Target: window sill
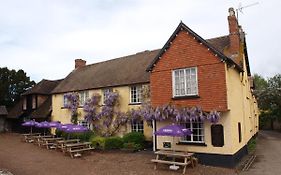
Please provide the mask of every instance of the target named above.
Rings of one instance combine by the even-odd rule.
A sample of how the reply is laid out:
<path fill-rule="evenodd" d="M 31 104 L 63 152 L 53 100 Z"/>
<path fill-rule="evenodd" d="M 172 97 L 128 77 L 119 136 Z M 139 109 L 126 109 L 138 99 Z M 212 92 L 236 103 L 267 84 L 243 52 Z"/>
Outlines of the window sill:
<path fill-rule="evenodd" d="M 139 102 L 137 103 L 130 103 L 127 105 L 141 105 L 143 103 Z"/>
<path fill-rule="evenodd" d="M 174 100 L 187 99 L 191 99 L 200 98 L 200 96 L 198 95 L 189 95 L 187 96 L 178 96 L 171 98 Z"/>
<path fill-rule="evenodd" d="M 201 143 L 187 142 L 178 142 L 177 145 L 187 145 L 200 146 L 207 146 L 207 144 L 205 143 Z"/>

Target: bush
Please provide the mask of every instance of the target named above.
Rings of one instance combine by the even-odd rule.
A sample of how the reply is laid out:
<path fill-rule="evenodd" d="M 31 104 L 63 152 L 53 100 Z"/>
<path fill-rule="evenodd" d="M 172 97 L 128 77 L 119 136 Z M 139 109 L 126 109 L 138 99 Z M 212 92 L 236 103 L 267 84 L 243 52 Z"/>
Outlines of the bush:
<path fill-rule="evenodd" d="M 248 151 L 250 153 L 252 153 L 256 148 L 256 140 L 257 139 L 253 138 L 251 139 L 250 139 L 247 145 Z"/>
<path fill-rule="evenodd" d="M 141 150 L 143 148 L 140 144 L 136 144 L 131 142 L 127 143 L 125 143 L 123 144 L 123 148 L 137 151 L 137 150 Z"/>
<path fill-rule="evenodd" d="M 132 132 L 130 133 L 129 133 L 123 136 L 123 139 L 124 143 L 133 143 L 139 145 L 141 148 L 141 150 L 144 146 L 145 141 L 145 137 L 144 137 L 143 133 L 137 132 Z"/>
<path fill-rule="evenodd" d="M 106 138 L 98 136 L 94 137 L 92 137 L 91 140 L 90 140 L 94 148 L 101 149 L 105 149 L 105 142 Z"/>
<path fill-rule="evenodd" d="M 90 141 L 90 138 L 94 136 L 94 133 L 91 131 L 86 132 L 82 133 L 66 133 L 62 131 L 58 130 L 56 130 L 56 136 L 65 138 L 66 139 L 77 139 L 77 138 L 81 140 L 82 142 L 85 141 Z"/>
<path fill-rule="evenodd" d="M 123 147 L 123 142 L 122 138 L 118 137 L 109 137 L 105 139 L 105 149 L 119 149 Z"/>

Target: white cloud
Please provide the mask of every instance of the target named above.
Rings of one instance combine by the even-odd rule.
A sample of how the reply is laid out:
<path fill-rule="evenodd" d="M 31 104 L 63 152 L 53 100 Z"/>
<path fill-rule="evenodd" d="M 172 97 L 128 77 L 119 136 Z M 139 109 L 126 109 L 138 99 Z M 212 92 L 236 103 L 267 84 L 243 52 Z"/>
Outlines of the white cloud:
<path fill-rule="evenodd" d="M 54 79 L 63 78 L 74 68 L 74 58 L 85 58 L 88 63 L 92 63 L 130 54 L 144 50 L 161 48 L 173 32 L 181 20 L 193 30 L 204 38 L 209 38 L 227 34 L 228 30 L 227 16 L 229 7 L 238 6 L 239 1 L 214 0 L 209 2 L 201 0 L 194 1 L 190 0 L 179 0 L 175 1 L 163 0 L 144 0 L 140 1 L 132 0 L 115 1 L 111 0 L 55 1 L 29 0 L 25 1 L 15 0 L 8 1 L 0 0 L 0 66 L 18 69 L 22 68 L 34 79 L 38 81 L 43 78 Z M 281 39 L 279 32 L 281 28 L 277 18 L 281 16 L 278 8 L 281 4 L 278 0 L 260 1 L 259 5 L 254 6 L 244 9 L 244 14 L 239 14 L 239 21 L 246 32 L 249 56 L 252 71 L 268 77 L 280 72 L 281 62 L 279 51 L 280 47 L 278 43 Z M 256 1 L 243 1 L 243 5 L 251 4 Z"/>

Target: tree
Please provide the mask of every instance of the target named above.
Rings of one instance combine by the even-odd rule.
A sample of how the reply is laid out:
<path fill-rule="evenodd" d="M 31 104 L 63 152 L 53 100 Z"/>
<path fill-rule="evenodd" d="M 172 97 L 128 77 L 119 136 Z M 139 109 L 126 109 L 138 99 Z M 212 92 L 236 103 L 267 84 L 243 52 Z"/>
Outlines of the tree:
<path fill-rule="evenodd" d="M 266 80 L 262 77 L 258 75 L 254 75 L 254 82 L 256 86 L 256 88 L 254 92 L 257 98 L 258 104 L 261 112 L 260 116 L 261 126 L 268 120 L 270 120 L 271 124 L 271 129 L 275 129 L 273 127 L 273 123 L 276 119 L 280 121 L 281 119 L 281 74 L 278 74 Z"/>
<path fill-rule="evenodd" d="M 17 71 L 13 69 L 11 70 L 10 70 L 6 67 L 2 68 L 0 68 L 0 104 L 3 105 L 7 106 L 8 108 L 12 106 L 17 102 L 19 101 L 20 97 L 20 95 L 28 89 L 35 85 L 35 82 L 30 80 L 30 77 L 27 76 L 25 72 L 21 69 Z"/>

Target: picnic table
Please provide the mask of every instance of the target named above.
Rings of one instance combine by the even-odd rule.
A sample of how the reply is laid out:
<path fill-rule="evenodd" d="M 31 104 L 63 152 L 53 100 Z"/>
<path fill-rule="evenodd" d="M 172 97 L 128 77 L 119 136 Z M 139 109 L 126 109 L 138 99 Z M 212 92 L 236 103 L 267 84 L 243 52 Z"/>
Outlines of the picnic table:
<path fill-rule="evenodd" d="M 155 152 L 156 156 L 156 159 L 154 159 L 150 160 L 154 163 L 155 163 L 154 167 L 155 171 L 157 168 L 157 164 L 159 163 L 171 165 L 176 165 L 183 166 L 183 174 L 185 174 L 186 168 L 187 165 L 191 164 L 193 168 L 195 166 L 194 163 L 193 159 L 194 153 L 191 153 L 179 151 L 161 150 Z M 168 157 L 172 158 L 172 160 L 166 160 L 167 156 Z M 178 161 L 179 159 L 183 159 L 183 161 Z"/>
<path fill-rule="evenodd" d="M 30 142 L 28 143 L 33 142 L 32 138 L 33 136 L 37 136 L 41 134 L 42 133 L 27 133 L 25 134 L 20 134 L 24 137 L 22 137 L 22 141 L 26 142 Z"/>
<path fill-rule="evenodd" d="M 42 146 L 46 146 L 47 149 L 52 148 L 56 148 L 56 141 L 64 139 L 61 137 L 53 137 L 49 138 L 51 137 L 45 137 L 47 138 L 42 138 L 42 143 L 41 144 Z"/>
<path fill-rule="evenodd" d="M 71 158 L 78 157 L 82 156 L 81 155 L 80 153 L 87 151 L 93 150 L 95 148 L 91 147 L 91 142 L 82 142 L 84 143 L 79 143 L 65 144 L 65 148 L 66 152 L 68 152 L 70 154 Z"/>
<path fill-rule="evenodd" d="M 42 135 L 44 136 L 38 135 L 40 136 L 33 136 L 34 144 L 38 144 L 36 145 L 41 146 L 43 142 L 43 140 L 41 139 L 46 138 L 53 138 L 56 136 L 52 135 Z"/>
<path fill-rule="evenodd" d="M 65 152 L 65 145 L 68 144 L 75 143 L 79 143 L 80 141 L 80 139 L 70 139 L 66 140 L 57 140 L 56 143 L 56 149 L 59 148 L 63 151 L 61 152 Z"/>

